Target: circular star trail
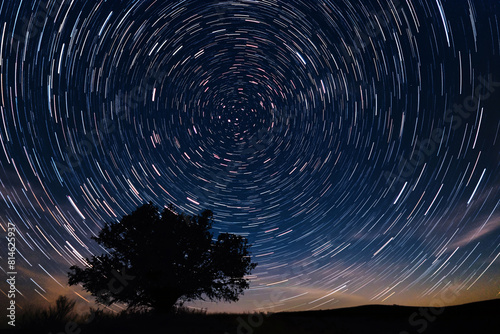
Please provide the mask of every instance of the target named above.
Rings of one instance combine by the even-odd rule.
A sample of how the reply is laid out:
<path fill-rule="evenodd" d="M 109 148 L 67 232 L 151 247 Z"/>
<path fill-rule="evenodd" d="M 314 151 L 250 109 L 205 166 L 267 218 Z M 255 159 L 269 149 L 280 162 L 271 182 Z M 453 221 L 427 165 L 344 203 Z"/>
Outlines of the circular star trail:
<path fill-rule="evenodd" d="M 70 265 L 84 265 L 84 258 L 103 251 L 91 239 L 106 222 L 117 220 L 149 200 L 161 207 L 171 203 L 186 213 L 195 214 L 207 208 L 214 212 L 216 232 L 240 233 L 250 239 L 254 261 L 259 263 L 251 277 L 251 287 L 237 307 L 247 310 L 290 310 L 327 308 L 366 303 L 426 304 L 436 299 L 440 292 L 453 287 L 455 303 L 496 297 L 500 290 L 499 136 L 500 56 L 499 4 L 494 1 L 395 0 L 363 1 L 236 0 L 232 1 L 4 1 L 0 8 L 0 101 L 1 226 L 5 232 L 9 222 L 17 226 L 19 290 L 26 303 L 34 298 L 50 301 L 62 291 L 88 299 L 80 290 L 66 287 L 66 273 Z M 213 310 L 224 310 L 225 305 L 206 304 Z"/>

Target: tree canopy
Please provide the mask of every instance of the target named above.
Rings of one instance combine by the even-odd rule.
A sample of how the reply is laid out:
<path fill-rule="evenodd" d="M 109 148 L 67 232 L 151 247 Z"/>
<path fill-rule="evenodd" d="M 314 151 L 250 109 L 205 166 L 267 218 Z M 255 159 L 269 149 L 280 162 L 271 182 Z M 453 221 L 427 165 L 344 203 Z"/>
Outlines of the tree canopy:
<path fill-rule="evenodd" d="M 149 307 L 162 312 L 169 312 L 175 304 L 198 299 L 216 301 L 237 301 L 244 290 L 249 287 L 249 280 L 245 277 L 258 265 L 251 262 L 248 240 L 242 236 L 228 233 L 219 233 L 216 239 L 210 231 L 213 223 L 213 213 L 209 210 L 202 211 L 201 215 L 191 216 L 176 212 L 172 205 L 162 210 L 150 203 L 137 208 L 134 212 L 123 217 L 120 222 L 107 223 L 97 236 L 91 238 L 108 251 L 104 254 L 87 259 L 88 266 L 84 269 L 72 265 L 68 274 L 70 285 L 82 284 L 84 289 L 96 297 L 96 302 L 108 305 L 117 302 L 127 304 L 129 308 Z"/>

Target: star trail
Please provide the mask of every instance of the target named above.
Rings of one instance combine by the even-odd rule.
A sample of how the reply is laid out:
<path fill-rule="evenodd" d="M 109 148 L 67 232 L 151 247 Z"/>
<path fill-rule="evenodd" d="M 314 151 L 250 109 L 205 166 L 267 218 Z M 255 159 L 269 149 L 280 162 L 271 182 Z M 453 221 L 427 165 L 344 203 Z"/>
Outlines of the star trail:
<path fill-rule="evenodd" d="M 47 304 L 63 293 L 92 307 L 93 299 L 80 288 L 66 286 L 68 268 L 104 251 L 92 239 L 106 222 L 118 220 L 149 200 L 161 207 L 173 203 L 179 210 L 194 215 L 207 208 L 214 212 L 216 232 L 232 232 L 248 237 L 256 267 L 251 277 L 251 287 L 237 304 L 192 303 L 213 311 L 261 310 L 268 311 L 323 309 L 371 303 L 426 305 L 434 303 L 444 291 L 453 290 L 449 304 L 497 298 L 500 292 L 500 53 L 499 2 L 492 0 L 352 0 L 114 1 L 19 0 L 2 2 L 0 9 L 0 228 L 6 237 L 9 223 L 16 226 L 17 303 L 22 306 L 34 301 Z M 2 237 L 1 269 L 7 277 L 7 239 Z M 6 298 L 9 286 L 4 280 L 0 290 Z"/>

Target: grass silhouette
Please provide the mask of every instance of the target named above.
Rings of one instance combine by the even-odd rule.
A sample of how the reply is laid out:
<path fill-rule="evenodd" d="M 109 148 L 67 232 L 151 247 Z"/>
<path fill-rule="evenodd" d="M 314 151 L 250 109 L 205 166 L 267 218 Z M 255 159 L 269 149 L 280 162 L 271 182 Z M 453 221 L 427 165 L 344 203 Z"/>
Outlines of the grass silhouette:
<path fill-rule="evenodd" d="M 34 329 L 41 330 L 46 329 L 57 328 L 62 326 L 69 322 L 75 321 L 78 317 L 74 311 L 75 301 L 71 301 L 65 296 L 60 296 L 56 301 L 55 306 L 51 306 L 46 309 L 34 307 L 30 305 L 23 310 L 19 319 L 18 324 L 25 324 Z"/>

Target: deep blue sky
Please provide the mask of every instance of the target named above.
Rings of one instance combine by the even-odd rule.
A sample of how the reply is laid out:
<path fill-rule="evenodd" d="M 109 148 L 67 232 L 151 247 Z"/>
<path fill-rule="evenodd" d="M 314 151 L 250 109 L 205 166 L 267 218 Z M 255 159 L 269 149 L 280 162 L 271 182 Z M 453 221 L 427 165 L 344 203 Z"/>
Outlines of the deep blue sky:
<path fill-rule="evenodd" d="M 18 304 L 53 301 L 62 292 L 85 303 L 92 299 L 79 288 L 66 286 L 68 267 L 103 251 L 91 239 L 107 221 L 115 221 L 149 200 L 160 206 L 172 203 L 182 211 L 193 215 L 207 208 L 214 211 L 217 231 L 239 233 L 251 240 L 254 260 L 259 263 L 252 276 L 252 287 L 238 304 L 194 304 L 214 310 L 286 310 L 317 309 L 369 303 L 428 305 L 441 300 L 442 292 L 455 291 L 450 304 L 498 297 L 500 290 L 500 181 L 499 177 L 500 117 L 500 6 L 497 1 L 394 0 L 360 1 L 237 0 L 233 1 L 6 1 L 0 6 L 0 142 L 0 224 L 4 232 L 9 221 L 17 226 Z M 2 271 L 9 271 L 2 252 Z M 9 285 L 2 284 L 0 290 L 6 294 Z M 4 238 L 0 247 L 8 249 Z"/>

